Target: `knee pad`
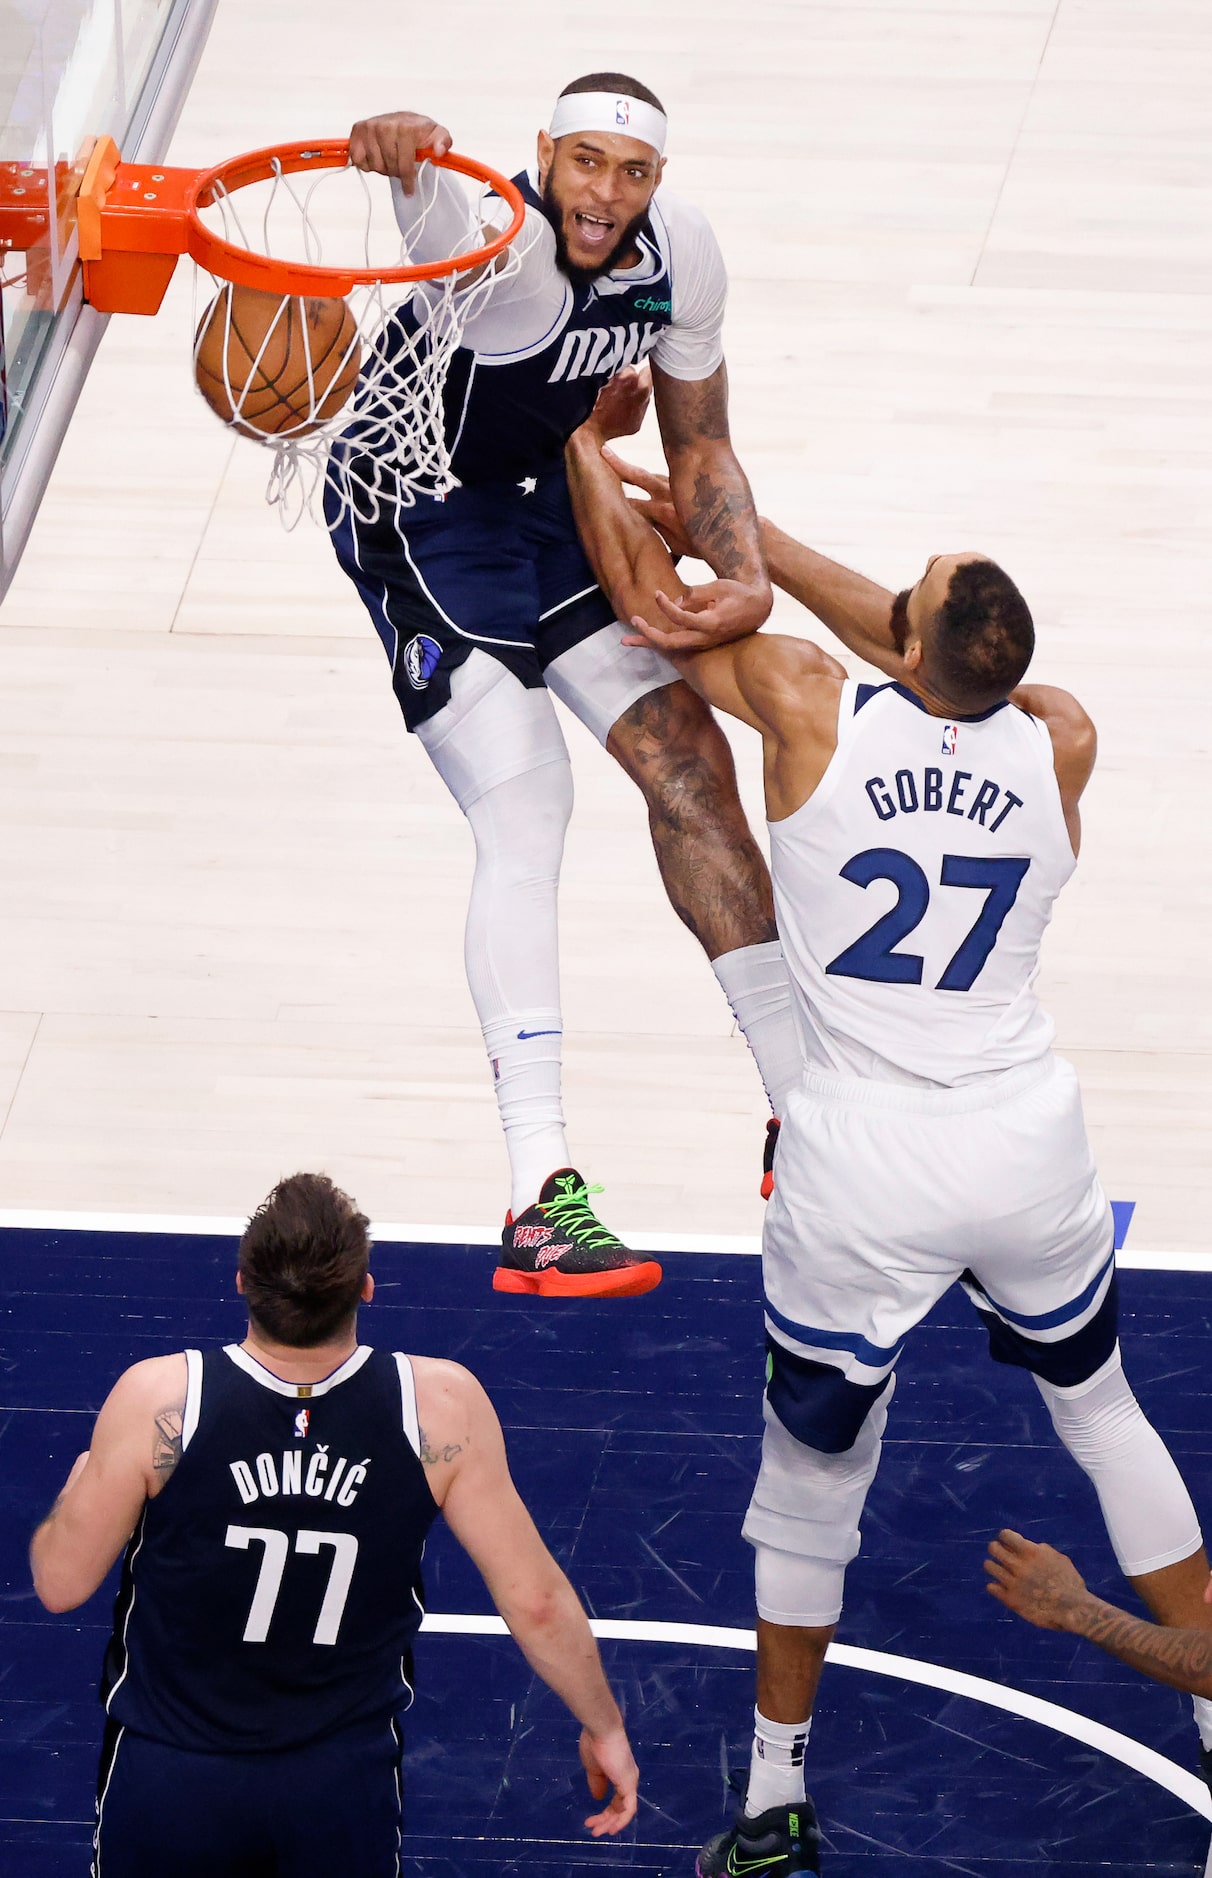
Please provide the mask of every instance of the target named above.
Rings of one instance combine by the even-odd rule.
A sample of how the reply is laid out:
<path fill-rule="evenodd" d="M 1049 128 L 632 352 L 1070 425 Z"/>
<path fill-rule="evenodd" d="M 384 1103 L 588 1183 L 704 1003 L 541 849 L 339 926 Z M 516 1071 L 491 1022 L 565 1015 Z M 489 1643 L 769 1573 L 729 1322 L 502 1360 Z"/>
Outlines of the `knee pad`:
<path fill-rule="evenodd" d="M 780 1423 L 800 1443 L 823 1454 L 840 1454 L 852 1447 L 871 1413 L 883 1398 L 886 1406 L 891 1397 L 893 1378 L 886 1377 L 871 1385 L 854 1383 L 832 1365 L 800 1355 L 767 1336 L 767 1404 Z"/>
<path fill-rule="evenodd" d="M 1117 1350 L 1118 1324 L 1118 1287 L 1113 1269 L 1104 1295 L 1096 1310 L 1076 1331 L 1052 1341 L 1044 1341 L 1037 1335 L 1030 1337 L 1006 1320 L 969 1271 L 960 1281 L 988 1332 L 990 1353 L 994 1360 L 1029 1370 L 1041 1383 L 1064 1389 L 1080 1385 L 1105 1367 Z"/>
<path fill-rule="evenodd" d="M 825 1453 L 797 1441 L 767 1407 L 761 1466 L 742 1532 L 751 1544 L 832 1566 L 839 1575 L 860 1548 L 859 1525 L 867 1494 L 878 1467 L 883 1432 L 894 1385 L 889 1378 L 884 1397 L 866 1418 L 853 1445 L 843 1453 Z"/>
<path fill-rule="evenodd" d="M 782 1626 L 816 1628 L 836 1625 L 842 1608 L 846 1564 L 836 1561 L 802 1557 L 758 1542 L 755 1546 L 755 1587 L 757 1612 L 765 1621 Z"/>
<path fill-rule="evenodd" d="M 1126 1577 L 1140 1577 L 1190 1556 L 1201 1544 L 1200 1528 L 1190 1496 L 1168 1450 L 1143 1413 L 1125 1377 L 1118 1349 L 1088 1381 L 1064 1389 L 1035 1377 L 1058 1436 L 1095 1487 L 1117 1561 Z"/>
<path fill-rule="evenodd" d="M 565 838 L 573 806 L 572 770 L 565 752 L 542 765 L 489 786 L 468 805 L 465 812 L 476 843 L 476 879 L 473 891 L 482 892 L 488 887 L 554 887 L 559 878 Z"/>

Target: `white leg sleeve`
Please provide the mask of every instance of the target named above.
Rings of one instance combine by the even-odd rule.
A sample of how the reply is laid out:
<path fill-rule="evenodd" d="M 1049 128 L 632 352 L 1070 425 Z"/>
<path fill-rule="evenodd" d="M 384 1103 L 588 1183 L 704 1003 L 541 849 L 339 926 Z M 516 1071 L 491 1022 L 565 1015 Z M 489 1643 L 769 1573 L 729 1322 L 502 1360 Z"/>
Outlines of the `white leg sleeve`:
<path fill-rule="evenodd" d="M 859 1525 L 866 1496 L 877 1471 L 892 1389 L 869 1414 L 852 1448 L 840 1454 L 826 1454 L 801 1444 L 767 1411 L 760 1470 L 743 1528 L 743 1536 L 755 1547 L 758 1612 L 765 1620 L 779 1624 L 812 1627 L 834 1624 L 840 1614 L 846 1566 L 860 1549 Z"/>
<path fill-rule="evenodd" d="M 744 947 L 715 957 L 711 966 L 754 1056 L 775 1117 L 783 1116 L 788 1098 L 799 1085 L 804 1070 L 804 1053 L 793 1010 L 790 983 L 781 943 L 777 940 Z"/>
<path fill-rule="evenodd" d="M 468 820 L 476 840 L 476 857 L 465 935 L 466 974 L 490 1056 L 512 1174 L 511 1210 L 516 1214 L 534 1201 L 546 1176 L 569 1161 L 560 1094 L 561 1021 L 557 927 L 557 894 L 564 839 L 572 805 L 572 770 L 550 698 L 544 689 L 527 690 L 510 672 L 477 651 L 454 675 L 451 702 L 417 733 Z"/>
<path fill-rule="evenodd" d="M 1094 1484 L 1119 1567 L 1127 1577 L 1139 1577 L 1191 1556 L 1201 1545 L 1201 1531 L 1189 1493 L 1163 1441 L 1145 1417 L 1126 1380 L 1118 1349 L 1109 1361 L 1087 1382 L 1062 1389 L 1035 1378 L 1060 1439 Z"/>

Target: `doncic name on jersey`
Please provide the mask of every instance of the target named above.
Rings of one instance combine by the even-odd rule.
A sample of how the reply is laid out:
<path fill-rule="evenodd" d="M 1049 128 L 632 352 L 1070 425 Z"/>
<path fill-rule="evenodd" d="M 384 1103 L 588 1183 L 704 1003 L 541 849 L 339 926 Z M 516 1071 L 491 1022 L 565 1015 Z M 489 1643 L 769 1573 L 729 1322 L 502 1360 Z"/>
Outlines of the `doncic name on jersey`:
<path fill-rule="evenodd" d="M 330 1456 L 327 1444 L 318 1444 L 307 1457 L 301 1449 L 282 1450 L 280 1464 L 270 1452 L 259 1453 L 251 1463 L 241 1459 L 229 1462 L 229 1469 L 243 1504 L 250 1505 L 262 1498 L 307 1496 L 346 1507 L 352 1506 L 370 1468 L 370 1456 L 352 1464 L 345 1456 Z"/>

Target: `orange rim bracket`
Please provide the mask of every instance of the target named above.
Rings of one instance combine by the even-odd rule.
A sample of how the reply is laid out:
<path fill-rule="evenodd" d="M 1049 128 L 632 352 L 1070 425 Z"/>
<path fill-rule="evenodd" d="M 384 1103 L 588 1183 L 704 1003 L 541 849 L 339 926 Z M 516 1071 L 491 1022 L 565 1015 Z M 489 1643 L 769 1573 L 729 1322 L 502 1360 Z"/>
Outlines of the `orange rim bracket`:
<path fill-rule="evenodd" d="M 189 209 L 195 183 L 202 172 L 190 169 L 124 163 L 112 138 L 101 137 L 94 148 L 82 179 L 77 202 L 77 229 L 85 300 L 100 311 L 149 314 L 158 312 L 180 255 L 189 249 Z"/>

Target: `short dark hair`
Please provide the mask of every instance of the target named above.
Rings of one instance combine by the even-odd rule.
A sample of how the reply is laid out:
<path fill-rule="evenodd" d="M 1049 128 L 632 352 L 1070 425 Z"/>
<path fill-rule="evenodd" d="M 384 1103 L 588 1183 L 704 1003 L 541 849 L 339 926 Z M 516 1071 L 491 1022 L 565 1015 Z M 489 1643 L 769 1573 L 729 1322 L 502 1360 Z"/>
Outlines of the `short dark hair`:
<path fill-rule="evenodd" d="M 582 93 L 599 92 L 613 93 L 643 102 L 664 113 L 664 106 L 653 91 L 632 77 L 618 72 L 597 72 L 578 78 L 564 87 L 558 96 L 563 97 Z"/>
<path fill-rule="evenodd" d="M 944 698 L 975 712 L 1004 699 L 1022 679 L 1034 651 L 1034 624 L 1028 605 L 1012 580 L 996 562 L 982 558 L 959 563 L 953 570 L 945 599 L 934 615 L 924 660 L 929 676 Z"/>
<path fill-rule="evenodd" d="M 304 1348 L 326 1343 L 346 1327 L 354 1316 L 369 1267 L 369 1222 L 351 1199 L 324 1174 L 299 1173 L 282 1180 L 252 1216 L 239 1244 L 238 1265 L 244 1299 L 253 1325 L 277 1343 Z"/>

